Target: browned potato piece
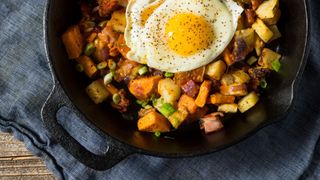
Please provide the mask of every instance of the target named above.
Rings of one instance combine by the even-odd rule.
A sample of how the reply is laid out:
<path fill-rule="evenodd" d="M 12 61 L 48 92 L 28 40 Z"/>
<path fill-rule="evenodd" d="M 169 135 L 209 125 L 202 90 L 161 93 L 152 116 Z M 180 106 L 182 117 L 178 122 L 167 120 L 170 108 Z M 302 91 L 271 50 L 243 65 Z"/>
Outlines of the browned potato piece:
<path fill-rule="evenodd" d="M 263 19 L 263 21 L 264 21 L 266 25 L 273 25 L 277 24 L 277 23 L 279 20 L 281 16 L 281 11 L 279 8 L 276 12 L 275 16 L 272 18 Z"/>
<path fill-rule="evenodd" d="M 98 69 L 97 69 L 95 64 L 91 58 L 87 56 L 84 55 L 77 59 L 77 62 L 83 66 L 85 74 L 90 78 L 92 78 L 96 76 L 98 72 Z"/>
<path fill-rule="evenodd" d="M 209 101 L 209 103 L 216 105 L 225 104 L 229 104 L 234 102 L 235 100 L 235 96 L 233 96 L 223 95 L 219 93 L 214 93 L 216 94 L 211 95 Z"/>
<path fill-rule="evenodd" d="M 245 84 L 242 84 L 238 85 L 228 85 L 230 86 L 224 85 L 220 86 L 220 90 L 223 95 L 239 96 L 243 96 L 247 94 L 247 88 Z"/>
<path fill-rule="evenodd" d="M 263 19 L 273 18 L 275 15 L 279 7 L 279 0 L 265 0 L 258 8 L 256 11 L 256 13 L 260 19 L 265 20 Z"/>
<path fill-rule="evenodd" d="M 255 92 L 251 92 L 251 93 L 239 100 L 238 105 L 239 111 L 242 113 L 246 112 L 248 110 L 254 106 L 256 105 L 256 104 L 259 100 L 259 98 Z"/>
<path fill-rule="evenodd" d="M 95 81 L 94 81 L 86 88 L 86 92 L 90 98 L 94 101 L 95 104 L 97 104 L 101 103 L 107 99 L 109 95 L 109 93 L 105 87 L 102 80 L 100 79 Z"/>
<path fill-rule="evenodd" d="M 205 103 L 206 105 L 207 98 L 208 98 L 212 83 L 211 81 L 206 80 L 201 84 L 200 88 L 199 93 L 195 101 L 195 104 L 199 107 L 204 107 Z"/>
<path fill-rule="evenodd" d="M 151 95 L 157 92 L 157 88 L 159 80 L 163 77 L 160 76 L 154 76 L 150 77 L 147 77 L 131 80 L 128 87 L 131 94 L 133 94 L 136 98 L 141 100 L 145 100 L 151 97 Z"/>
<path fill-rule="evenodd" d="M 235 85 L 236 84 L 241 84 L 248 83 L 250 81 L 250 77 L 247 73 L 242 70 L 239 70 L 235 71 L 231 73 L 234 78 Z"/>
<path fill-rule="evenodd" d="M 252 27 L 261 39 L 266 43 L 272 38 L 273 34 L 273 33 L 265 24 L 261 19 L 257 18 L 256 22 L 252 25 Z"/>
<path fill-rule="evenodd" d="M 272 70 L 272 62 L 276 60 L 279 60 L 281 57 L 281 55 L 267 48 L 264 48 L 260 57 L 258 61 L 258 64 L 262 66 L 264 68 L 266 68 Z"/>
<path fill-rule="evenodd" d="M 152 132 L 169 132 L 170 130 L 170 124 L 168 120 L 165 117 L 158 113 L 154 111 L 151 111 L 151 112 L 147 114 L 143 117 L 139 119 L 137 125 L 138 125 L 138 129 L 139 131 Z"/>
<path fill-rule="evenodd" d="M 194 99 L 191 97 L 185 94 L 183 94 L 180 98 L 178 104 L 178 109 L 187 108 L 187 109 L 190 114 L 194 114 L 197 110 L 198 107 L 197 106 Z"/>
<path fill-rule="evenodd" d="M 273 32 L 274 35 L 273 36 L 269 41 L 270 42 L 279 38 L 282 36 L 277 26 L 278 25 L 273 25 L 268 28 Z"/>
<path fill-rule="evenodd" d="M 265 44 L 263 40 L 257 36 L 256 37 L 255 46 L 255 50 L 257 55 L 260 56 L 263 48 L 264 48 Z"/>
<path fill-rule="evenodd" d="M 238 105 L 234 103 L 230 104 L 225 104 L 219 105 L 217 110 L 220 112 L 229 113 L 237 113 L 238 109 Z"/>
<path fill-rule="evenodd" d="M 218 60 L 218 61 L 212 63 L 208 65 L 207 66 L 206 71 L 206 75 L 211 76 L 209 77 L 213 78 L 217 80 L 220 80 L 226 69 L 226 65 L 222 60 Z"/>
<path fill-rule="evenodd" d="M 108 26 L 112 26 L 113 29 L 118 32 L 122 32 L 123 33 L 125 29 L 126 25 L 125 9 L 120 9 L 122 10 L 115 11 L 112 13 L 112 17 L 111 18 L 108 22 L 107 24 Z"/>
<path fill-rule="evenodd" d="M 70 59 L 75 59 L 79 57 L 80 57 L 84 47 L 84 41 L 82 35 L 80 31 L 79 26 L 75 25 L 68 28 L 66 32 L 62 35 L 62 40 L 66 48 L 66 50 Z"/>

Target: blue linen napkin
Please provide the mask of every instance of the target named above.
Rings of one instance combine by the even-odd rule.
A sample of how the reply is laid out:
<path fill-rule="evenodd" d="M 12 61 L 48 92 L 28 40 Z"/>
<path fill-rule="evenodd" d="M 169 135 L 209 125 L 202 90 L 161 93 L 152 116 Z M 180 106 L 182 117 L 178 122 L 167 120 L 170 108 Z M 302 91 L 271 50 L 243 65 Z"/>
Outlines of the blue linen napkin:
<path fill-rule="evenodd" d="M 55 174 L 58 179 L 299 179 L 320 179 L 320 144 L 319 140 L 320 130 L 320 96 L 318 95 L 320 86 L 320 47 L 319 24 L 317 11 L 320 7 L 319 1 L 310 1 L 312 12 L 312 27 L 311 52 L 292 112 L 287 118 L 278 123 L 265 128 L 246 140 L 225 150 L 212 154 L 194 158 L 172 159 L 153 157 L 137 154 L 130 156 L 109 170 L 103 171 L 95 171 L 83 165 L 66 152 L 63 148 L 48 136 L 40 117 L 40 109 L 51 89 L 52 85 L 51 77 L 45 57 L 42 33 L 42 21 L 45 1 L 41 0 L 0 0 L 0 7 L 0 122 L 0 130 L 13 132 L 16 137 L 24 142 L 29 150 L 43 159 L 50 170 Z M 60 123 L 68 130 L 70 134 L 91 151 L 98 154 L 104 154 L 107 149 L 106 143 L 102 137 L 87 127 L 67 108 L 62 108 L 57 115 Z"/>

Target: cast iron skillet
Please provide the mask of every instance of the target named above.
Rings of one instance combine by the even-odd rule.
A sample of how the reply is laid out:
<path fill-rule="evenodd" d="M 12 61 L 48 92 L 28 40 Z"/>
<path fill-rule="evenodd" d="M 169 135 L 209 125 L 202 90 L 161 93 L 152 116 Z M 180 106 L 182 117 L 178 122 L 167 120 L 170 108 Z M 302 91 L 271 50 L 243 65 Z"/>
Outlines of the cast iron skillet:
<path fill-rule="evenodd" d="M 260 102 L 255 108 L 244 114 L 225 118 L 225 129 L 211 135 L 204 135 L 198 130 L 193 129 L 178 131 L 167 135 L 168 137 L 156 138 L 150 134 L 138 132 L 134 121 L 124 120 L 120 114 L 105 105 L 96 105 L 89 99 L 84 90 L 89 82 L 84 78 L 80 78 L 74 67 L 74 63 L 68 60 L 66 52 L 61 40 L 61 35 L 69 26 L 78 22 L 80 15 L 77 0 L 49 0 L 46 8 L 44 22 L 44 37 L 48 63 L 51 69 L 54 86 L 52 91 L 42 109 L 42 116 L 44 124 L 53 138 L 64 147 L 67 151 L 84 164 L 96 170 L 108 169 L 127 156 L 134 153 L 139 153 L 164 157 L 188 157 L 201 155 L 214 152 L 228 147 L 253 134 L 266 125 L 276 122 L 287 115 L 296 93 L 298 82 L 303 71 L 307 59 L 309 26 L 307 2 L 303 0 L 280 0 L 282 15 L 280 23 L 280 29 L 283 35 L 280 41 L 273 45 L 282 55 L 283 67 L 279 73 L 270 77 L 269 87 Z M 56 113 L 63 105 L 73 109 L 89 127 L 105 137 L 109 145 L 108 152 L 104 155 L 96 155 L 88 151 L 66 132 L 56 119 Z"/>

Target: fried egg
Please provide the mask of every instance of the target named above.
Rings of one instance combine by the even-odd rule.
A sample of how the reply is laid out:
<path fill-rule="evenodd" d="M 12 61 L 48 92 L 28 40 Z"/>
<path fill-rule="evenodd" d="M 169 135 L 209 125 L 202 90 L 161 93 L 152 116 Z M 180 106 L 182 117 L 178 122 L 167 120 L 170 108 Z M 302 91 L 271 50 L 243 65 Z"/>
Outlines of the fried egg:
<path fill-rule="evenodd" d="M 211 62 L 219 56 L 231 41 L 237 28 L 238 19 L 244 9 L 238 5 L 232 0 L 142 0 L 131 0 L 128 5 L 126 13 L 127 21 L 127 25 L 125 31 L 125 39 L 128 46 L 131 50 L 127 54 L 128 58 L 135 61 L 163 71 L 172 72 L 180 72 L 192 70 L 207 64 Z"/>

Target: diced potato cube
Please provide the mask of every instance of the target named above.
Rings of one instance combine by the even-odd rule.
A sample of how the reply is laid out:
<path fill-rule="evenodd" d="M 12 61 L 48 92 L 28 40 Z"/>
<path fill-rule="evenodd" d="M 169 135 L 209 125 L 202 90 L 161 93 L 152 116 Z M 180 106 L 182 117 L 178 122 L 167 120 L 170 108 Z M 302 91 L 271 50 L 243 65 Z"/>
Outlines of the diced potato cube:
<path fill-rule="evenodd" d="M 86 88 L 86 92 L 89 96 L 94 102 L 96 104 L 102 103 L 104 101 L 108 98 L 109 94 L 109 93 L 105 87 L 102 80 L 100 79 L 95 81 L 94 81 Z"/>
<path fill-rule="evenodd" d="M 138 99 L 142 100 L 146 100 L 151 97 L 152 94 L 156 93 L 158 85 L 158 83 L 162 77 L 160 76 L 153 76 L 151 77 L 147 77 L 131 80 L 128 86 L 128 88 L 131 94 L 135 96 Z"/>
<path fill-rule="evenodd" d="M 110 20 L 108 21 L 107 26 L 112 26 L 112 28 L 116 31 L 124 33 L 123 32 L 125 31 L 126 23 L 125 9 L 120 9 L 122 10 L 115 11 L 113 12 Z"/>
<path fill-rule="evenodd" d="M 224 85 L 220 86 L 220 90 L 221 94 L 225 95 L 238 96 L 243 96 L 247 95 L 247 86 L 245 84 L 241 84 L 239 85 L 228 85 L 230 86 Z"/>
<path fill-rule="evenodd" d="M 181 90 L 179 86 L 175 84 L 175 83 L 172 79 L 168 78 L 164 79 L 162 79 L 159 81 L 158 88 L 158 93 L 163 97 L 164 101 L 171 104 L 175 104 L 175 103 L 179 98 L 181 94 Z"/>
<path fill-rule="evenodd" d="M 261 19 L 257 18 L 256 22 L 252 25 L 252 27 L 261 39 L 266 43 L 272 38 L 273 34 L 273 33 L 264 23 Z"/>
<path fill-rule="evenodd" d="M 232 74 L 227 73 L 229 74 L 224 74 L 221 79 L 221 81 L 220 81 L 222 85 L 228 85 L 226 86 L 233 84 L 234 84 L 235 81 L 233 76 L 232 75 Z"/>
<path fill-rule="evenodd" d="M 186 108 L 181 108 L 179 109 L 170 116 L 168 118 L 169 121 L 173 127 L 177 129 L 187 118 L 188 116 L 188 112 Z"/>
<path fill-rule="evenodd" d="M 78 63 L 82 65 L 83 68 L 86 75 L 90 78 L 92 78 L 96 76 L 98 72 L 98 68 L 97 70 L 96 65 L 90 57 L 84 55 L 80 57 L 77 60 Z"/>
<path fill-rule="evenodd" d="M 207 66 L 206 70 L 206 74 L 212 78 L 217 79 L 215 80 L 220 80 L 226 69 L 226 65 L 222 60 L 218 60 L 218 61 L 212 63 L 208 65 Z"/>
<path fill-rule="evenodd" d="M 68 28 L 66 32 L 62 35 L 62 40 L 65 46 L 67 52 L 70 59 L 75 59 L 79 57 L 80 57 L 84 47 L 84 41 L 82 35 L 80 31 L 79 26 L 75 25 Z"/>
<path fill-rule="evenodd" d="M 235 84 L 241 84 L 248 83 L 250 81 L 250 77 L 247 73 L 242 70 L 238 70 L 233 72 L 232 73 L 233 78 L 234 76 L 234 80 Z"/>
<path fill-rule="evenodd" d="M 209 102 L 212 104 L 217 105 L 223 104 L 227 104 L 234 103 L 235 99 L 235 96 L 233 96 L 223 95 L 219 93 L 216 93 L 212 95 L 211 94 Z"/>
<path fill-rule="evenodd" d="M 279 7 L 279 0 L 265 0 L 258 8 L 256 11 L 256 13 L 260 19 L 262 19 L 273 18 L 275 15 Z"/>
<path fill-rule="evenodd" d="M 281 11 L 279 8 L 276 12 L 275 16 L 272 18 L 263 19 L 264 23 L 269 26 L 272 25 L 278 24 L 277 23 L 279 20 L 281 16 Z"/>
<path fill-rule="evenodd" d="M 195 103 L 195 100 L 191 97 L 185 94 L 183 94 L 180 98 L 178 104 L 178 109 L 187 108 L 187 109 L 190 114 L 194 114 L 197 110 L 198 107 L 197 106 Z"/>
<path fill-rule="evenodd" d="M 259 100 L 259 98 L 255 92 L 252 92 L 250 93 L 246 96 L 239 100 L 238 104 L 238 108 L 241 113 L 243 113 L 250 109 L 251 108 L 256 105 L 256 104 Z"/>
<path fill-rule="evenodd" d="M 272 62 L 276 60 L 279 60 L 281 57 L 281 55 L 267 48 L 264 48 L 260 57 L 258 61 L 258 64 L 264 68 L 267 68 L 272 70 Z"/>
<path fill-rule="evenodd" d="M 140 119 L 139 118 L 137 125 L 138 125 L 138 129 L 139 131 L 152 132 L 166 132 L 170 131 L 170 124 L 168 120 L 165 117 L 158 113 L 154 111 L 152 111 Z"/>
<path fill-rule="evenodd" d="M 200 89 L 198 95 L 195 101 L 196 105 L 199 107 L 204 107 L 205 103 L 206 105 L 207 98 L 208 98 L 212 83 L 211 81 L 206 80 L 201 84 Z"/>
<path fill-rule="evenodd" d="M 218 110 L 219 112 L 230 113 L 237 113 L 238 109 L 238 105 L 234 103 L 232 104 L 223 104 L 218 106 Z"/>
<path fill-rule="evenodd" d="M 282 36 L 277 26 L 278 25 L 273 25 L 268 28 L 273 32 L 274 35 L 273 36 L 269 41 L 270 42 L 279 38 Z"/>

